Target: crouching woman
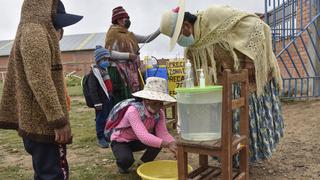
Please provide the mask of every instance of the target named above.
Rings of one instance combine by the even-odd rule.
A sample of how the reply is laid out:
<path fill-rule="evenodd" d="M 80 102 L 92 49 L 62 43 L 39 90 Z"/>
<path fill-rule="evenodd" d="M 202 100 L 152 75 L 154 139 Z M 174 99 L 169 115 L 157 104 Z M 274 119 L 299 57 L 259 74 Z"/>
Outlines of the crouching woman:
<path fill-rule="evenodd" d="M 141 102 L 137 102 L 129 105 L 118 125 L 116 126 L 114 131 L 111 136 L 111 146 L 120 174 L 130 173 L 129 168 L 133 165 L 134 161 L 133 152 L 144 150 L 146 150 L 140 159 L 142 162 L 149 162 L 154 160 L 162 148 L 168 148 L 171 152 L 176 153 L 176 145 L 175 140 L 169 133 L 166 127 L 165 115 L 163 109 L 163 102 L 175 102 L 175 99 L 170 96 L 166 93 L 166 80 L 162 78 L 151 77 L 146 80 L 146 84 L 143 90 L 137 92 L 132 94 L 135 97 L 141 99 Z M 115 105 L 113 111 L 120 106 Z"/>

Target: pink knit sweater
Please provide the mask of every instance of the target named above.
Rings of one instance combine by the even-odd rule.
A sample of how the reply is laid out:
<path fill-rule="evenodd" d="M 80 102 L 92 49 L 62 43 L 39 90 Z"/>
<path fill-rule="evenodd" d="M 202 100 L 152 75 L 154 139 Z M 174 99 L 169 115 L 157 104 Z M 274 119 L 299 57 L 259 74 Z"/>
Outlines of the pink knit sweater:
<path fill-rule="evenodd" d="M 113 133 L 111 137 L 111 141 L 124 142 L 128 142 L 136 140 L 140 140 L 145 145 L 153 147 L 160 148 L 163 140 L 168 142 L 172 142 L 176 140 L 169 134 L 169 133 L 166 127 L 165 118 L 163 110 L 160 111 L 160 118 L 158 122 L 155 121 L 155 116 L 151 114 L 145 109 L 146 120 L 143 123 L 141 119 L 138 110 L 134 106 L 130 106 L 127 110 L 123 118 L 116 128 L 127 127 L 127 128 L 118 130 Z M 153 135 L 152 133 L 155 129 L 155 133 Z M 127 126 L 130 125 L 130 127 Z"/>

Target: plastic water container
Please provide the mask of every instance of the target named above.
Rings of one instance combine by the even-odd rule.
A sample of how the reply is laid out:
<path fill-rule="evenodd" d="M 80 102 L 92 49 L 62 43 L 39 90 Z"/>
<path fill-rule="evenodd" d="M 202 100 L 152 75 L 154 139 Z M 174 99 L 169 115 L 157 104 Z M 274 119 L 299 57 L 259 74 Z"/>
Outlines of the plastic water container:
<path fill-rule="evenodd" d="M 151 77 L 158 77 L 163 78 L 167 80 L 168 80 L 167 69 L 165 65 L 161 65 L 157 66 L 148 65 L 147 68 L 146 72 L 146 76 L 145 76 L 146 78 Z"/>
<path fill-rule="evenodd" d="M 197 141 L 206 141 L 219 139 L 221 136 L 221 122 L 222 100 L 222 86 L 207 86 L 204 88 L 195 87 L 193 88 L 176 88 L 177 95 L 178 115 L 178 123 L 180 126 L 180 132 L 181 138 L 186 140 Z"/>

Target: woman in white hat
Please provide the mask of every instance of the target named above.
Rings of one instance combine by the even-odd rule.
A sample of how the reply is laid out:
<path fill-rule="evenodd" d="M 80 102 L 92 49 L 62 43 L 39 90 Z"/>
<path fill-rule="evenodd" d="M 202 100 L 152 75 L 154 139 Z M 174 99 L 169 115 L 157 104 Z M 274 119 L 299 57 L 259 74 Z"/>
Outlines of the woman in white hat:
<path fill-rule="evenodd" d="M 238 10 L 228 6 L 212 6 L 207 9 L 196 14 L 192 14 L 184 11 L 184 0 L 180 0 L 179 8 L 164 13 L 161 20 L 160 31 L 171 38 L 170 47 L 172 49 L 176 43 L 186 48 L 185 51 L 186 58 L 190 59 L 194 70 L 202 68 L 205 73 L 206 84 L 209 85 L 221 83 L 223 69 L 230 69 L 234 71 L 241 69 L 248 69 L 250 86 L 249 108 L 250 126 L 250 157 L 251 161 L 256 161 L 265 159 L 271 156 L 273 150 L 279 142 L 280 138 L 283 137 L 283 130 L 284 126 L 278 93 L 281 86 L 282 80 L 276 58 L 272 51 L 271 36 L 270 28 L 256 15 Z M 234 114 L 234 130 L 239 128 L 238 114 Z M 234 96 L 239 95 L 239 88 L 234 88 Z M 193 72 L 197 75 L 197 70 Z"/>
<path fill-rule="evenodd" d="M 174 153 L 176 153 L 176 145 L 175 140 L 169 133 L 166 127 L 165 115 L 163 109 L 163 102 L 175 102 L 176 100 L 167 94 L 166 81 L 165 79 L 156 77 L 151 77 L 146 80 L 146 84 L 142 90 L 132 94 L 136 98 L 142 99 L 142 102 L 131 105 L 128 107 L 119 123 L 115 128 L 116 129 L 111 136 L 111 147 L 115 157 L 119 172 L 123 174 L 131 172 L 128 170 L 134 162 L 133 152 L 147 149 L 140 160 L 143 162 L 153 161 L 156 157 L 162 148 L 167 148 Z M 117 104 L 112 111 L 117 111 Z M 113 112 L 111 112 L 111 117 Z"/>

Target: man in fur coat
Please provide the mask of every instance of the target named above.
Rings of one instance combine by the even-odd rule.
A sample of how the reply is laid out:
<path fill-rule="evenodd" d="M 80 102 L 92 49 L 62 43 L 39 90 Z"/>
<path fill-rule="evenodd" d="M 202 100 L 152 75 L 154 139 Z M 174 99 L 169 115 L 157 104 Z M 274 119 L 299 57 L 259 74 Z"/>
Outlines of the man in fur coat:
<path fill-rule="evenodd" d="M 60 55 L 59 44 L 63 32 L 62 28 L 73 24 L 81 20 L 82 16 L 67 14 L 62 3 L 58 0 L 25 0 L 22 7 L 20 22 L 9 59 L 8 72 L 4 85 L 0 108 L 0 128 L 17 130 L 23 141 L 26 151 L 32 156 L 32 160 L 34 172 L 34 179 L 68 179 L 68 166 L 66 158 L 66 144 L 71 143 L 72 139 L 68 113 L 66 103 L 63 69 Z"/>

